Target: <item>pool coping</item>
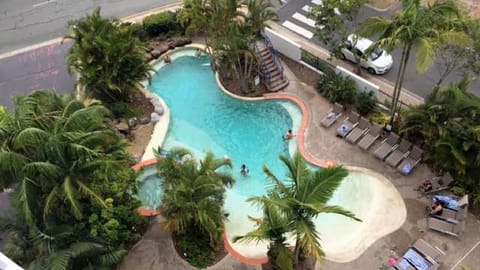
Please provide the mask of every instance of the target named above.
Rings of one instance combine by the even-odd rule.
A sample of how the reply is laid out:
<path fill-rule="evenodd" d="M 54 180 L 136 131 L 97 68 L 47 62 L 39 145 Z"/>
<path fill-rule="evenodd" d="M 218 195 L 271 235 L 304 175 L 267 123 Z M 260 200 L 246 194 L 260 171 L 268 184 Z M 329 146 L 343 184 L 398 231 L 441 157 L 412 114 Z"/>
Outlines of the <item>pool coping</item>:
<path fill-rule="evenodd" d="M 296 104 L 300 109 L 302 113 L 302 118 L 300 126 L 297 132 L 297 149 L 306 161 L 318 167 L 325 168 L 338 165 L 335 159 L 320 160 L 316 158 L 308 152 L 305 146 L 305 136 L 308 125 L 310 119 L 310 115 L 306 105 L 300 98 L 290 94 L 284 93 L 271 93 L 265 94 L 261 97 L 245 97 L 237 95 L 225 89 L 220 80 L 218 72 L 215 75 L 218 86 L 223 93 L 233 98 L 245 101 L 280 100 L 288 100 Z M 250 258 L 242 255 L 235 250 L 230 244 L 225 229 L 223 235 L 225 248 L 232 257 L 243 263 L 254 265 L 263 264 L 268 262 L 268 257 Z M 156 60 L 151 61 L 151 65 L 156 65 L 162 61 L 163 61 L 162 56 L 184 50 L 189 50 L 196 48 L 205 49 L 205 45 L 193 43 L 186 46 L 173 49 L 166 52 Z M 145 158 L 147 153 L 147 149 L 142 157 L 142 161 L 133 166 L 132 168 L 137 171 L 143 167 L 151 165 L 157 162 L 156 158 Z M 137 212 L 141 214 L 143 213 L 149 216 L 161 214 L 160 213 L 159 209 L 151 210 L 140 207 Z M 159 144 L 161 146 L 168 130 L 168 125 L 165 129 L 159 130 L 155 128 L 152 134 L 152 138 L 156 137 L 158 133 L 163 134 L 163 139 Z M 159 96 L 155 94 L 162 102 L 164 100 Z M 168 107 L 164 102 L 166 111 L 168 111 Z M 146 89 L 145 89 L 147 93 L 154 94 Z"/>

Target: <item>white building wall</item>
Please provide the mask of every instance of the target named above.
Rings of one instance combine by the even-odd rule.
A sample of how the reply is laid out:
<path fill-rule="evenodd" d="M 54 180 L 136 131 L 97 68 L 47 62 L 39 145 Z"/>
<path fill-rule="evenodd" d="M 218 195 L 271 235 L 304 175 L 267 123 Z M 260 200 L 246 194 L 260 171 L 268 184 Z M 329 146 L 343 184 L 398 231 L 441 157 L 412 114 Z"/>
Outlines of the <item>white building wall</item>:
<path fill-rule="evenodd" d="M 270 40 L 274 48 L 279 52 L 295 61 L 299 62 L 301 58 L 301 46 L 286 37 L 279 34 L 268 28 L 264 28 L 266 36 L 270 39 Z"/>

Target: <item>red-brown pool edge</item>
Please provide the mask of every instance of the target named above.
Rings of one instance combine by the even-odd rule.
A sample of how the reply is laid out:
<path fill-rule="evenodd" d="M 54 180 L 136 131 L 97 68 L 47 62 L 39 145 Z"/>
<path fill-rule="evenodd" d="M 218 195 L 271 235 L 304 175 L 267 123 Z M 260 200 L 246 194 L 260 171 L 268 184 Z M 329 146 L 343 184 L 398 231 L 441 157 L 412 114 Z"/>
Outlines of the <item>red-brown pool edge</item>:
<path fill-rule="evenodd" d="M 312 156 L 305 148 L 305 134 L 310 118 L 308 110 L 304 102 L 298 97 L 285 93 L 273 93 L 271 94 L 267 94 L 263 96 L 265 100 L 288 100 L 295 103 L 300 109 L 302 113 L 302 119 L 301 124 L 297 133 L 297 146 L 300 153 L 307 162 L 319 167 L 324 168 L 336 166 L 336 159 L 327 159 L 324 161 L 319 160 Z M 268 262 L 268 257 L 255 258 L 251 258 L 244 256 L 239 253 L 231 246 L 227 236 L 226 230 L 224 230 L 223 237 L 225 250 L 226 249 L 229 254 L 240 262 L 253 265 L 264 264 Z M 152 210 L 148 209 L 139 208 L 136 210 L 140 215 L 149 216 L 154 216 L 160 214 L 160 212 L 157 208 Z M 137 171 L 143 167 L 155 164 L 158 161 L 154 158 L 137 163 L 132 168 Z"/>

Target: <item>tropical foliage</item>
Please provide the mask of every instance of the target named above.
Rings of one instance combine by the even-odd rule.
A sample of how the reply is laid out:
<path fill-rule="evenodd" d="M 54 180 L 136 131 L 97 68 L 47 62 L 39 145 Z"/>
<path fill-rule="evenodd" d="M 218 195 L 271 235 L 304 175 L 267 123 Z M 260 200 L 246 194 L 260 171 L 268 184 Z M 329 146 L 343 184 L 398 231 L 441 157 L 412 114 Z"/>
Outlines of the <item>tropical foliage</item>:
<path fill-rule="evenodd" d="M 401 132 L 406 134 L 410 137 L 423 139 L 426 150 L 425 159 L 431 162 L 437 167 L 455 174 L 456 184 L 466 193 L 470 194 L 476 203 L 480 203 L 480 183 L 478 179 L 478 170 L 480 163 L 480 99 L 472 94 L 466 92 L 467 83 L 463 82 L 443 89 L 436 89 L 425 99 L 425 103 L 417 107 L 412 108 L 402 115 L 400 123 Z"/>
<path fill-rule="evenodd" d="M 464 76 L 477 77 L 480 73 L 480 20 L 471 18 L 468 14 L 461 15 L 465 21 L 465 31 L 474 43 L 468 47 L 456 44 L 449 44 L 443 45 L 440 54 L 443 57 L 439 57 L 437 63 L 436 67 L 439 71 L 440 76 L 436 84 L 437 87 L 441 86 L 447 77 L 454 72 L 458 72 Z"/>
<path fill-rule="evenodd" d="M 136 37 L 134 28 L 122 25 L 117 19 L 105 19 L 100 16 L 100 9 L 98 8 L 90 15 L 77 21 L 69 22 L 70 32 L 64 39 L 74 41 L 67 56 L 68 71 L 77 73 L 81 92 L 88 97 L 96 98 L 108 103 L 120 101 L 128 101 L 131 92 L 141 88 L 141 81 L 150 78 L 151 67 L 147 62 L 145 57 L 147 50 L 146 46 Z"/>
<path fill-rule="evenodd" d="M 355 215 L 339 206 L 329 205 L 327 203 L 344 178 L 348 175 L 348 171 L 342 167 L 335 167 L 311 171 L 297 150 L 292 159 L 285 156 L 279 156 L 282 162 L 288 170 L 288 179 L 283 181 L 273 174 L 269 168 L 264 166 L 263 170 L 272 183 L 266 196 L 248 198 L 249 201 L 263 208 L 264 217 L 260 219 L 254 219 L 257 223 L 257 228 L 243 236 L 239 236 L 234 240 L 239 241 L 265 240 L 270 242 L 269 255 L 272 263 L 281 269 L 293 269 L 293 263 L 297 263 L 302 253 L 313 256 L 317 259 L 321 259 L 324 255 L 323 251 L 319 242 L 319 235 L 312 220 L 321 213 L 330 213 L 339 214 L 360 221 Z M 286 233 L 290 233 L 295 238 L 295 245 L 293 253 L 288 249 L 286 241 Z"/>
<path fill-rule="evenodd" d="M 339 57 L 340 50 L 350 33 L 351 29 L 355 29 L 358 25 L 358 16 L 359 12 L 364 5 L 371 1 L 367 0 L 323 0 L 321 5 L 316 6 L 312 8 L 309 14 L 316 22 L 316 37 L 327 46 L 333 56 Z"/>
<path fill-rule="evenodd" d="M 179 244 L 180 252 L 187 254 L 186 259 L 193 265 L 197 267 L 205 267 L 213 258 L 222 243 L 223 221 L 226 215 L 223 210 L 223 206 L 226 187 L 233 185 L 235 181 L 231 175 L 222 170 L 223 167 L 231 167 L 231 159 L 215 158 L 211 152 L 206 153 L 205 157 L 199 162 L 192 158 L 192 154 L 187 149 L 177 148 L 169 151 L 165 158 L 158 159 L 157 167 L 159 175 L 164 181 L 162 185 L 163 196 L 161 208 L 165 220 L 163 224 L 165 229 L 173 232 Z"/>
<path fill-rule="evenodd" d="M 134 173 L 129 167 L 132 158 L 125 152 L 125 142 L 110 127 L 108 120 L 109 112 L 104 107 L 97 104 L 86 106 L 69 96 L 59 96 L 53 92 L 39 91 L 15 100 L 15 111 L 12 115 L 2 111 L 0 142 L 0 188 L 13 188 L 13 196 L 14 217 L 3 222 L 3 226 L 9 229 L 12 235 L 6 251 L 9 256 L 21 265 L 35 269 L 97 269 L 110 266 L 118 262 L 125 252 L 124 246 L 129 242 L 138 239 L 139 235 L 131 227 L 143 225 L 144 220 L 132 211 L 140 204 L 125 191 L 134 189 Z"/>
<path fill-rule="evenodd" d="M 400 63 L 399 72 L 396 79 L 395 84 L 390 115 L 391 115 L 390 125 L 393 123 L 404 78 L 405 71 L 412 52 L 415 52 L 416 67 L 419 72 L 424 72 L 430 67 L 440 49 L 444 45 L 449 44 L 470 45 L 471 41 L 464 31 L 461 13 L 455 1 L 451 0 L 439 1 L 435 1 L 431 4 L 423 5 L 421 0 L 402 0 L 402 11 L 395 14 L 392 18 L 378 17 L 370 17 L 363 23 L 357 32 L 361 36 L 365 36 L 370 37 L 375 36 L 379 38 L 372 48 L 381 47 L 390 53 L 395 48 L 400 47 L 402 52 Z"/>
<path fill-rule="evenodd" d="M 271 8 L 272 6 L 269 1 L 263 0 L 250 0 L 246 1 L 232 0 L 222 0 L 218 1 L 206 0 L 184 0 L 184 8 L 178 13 L 178 22 L 188 28 L 187 33 L 202 33 L 205 38 L 205 42 L 211 53 L 213 65 L 223 74 L 232 72 L 235 79 L 240 81 L 242 91 L 247 91 L 250 83 L 253 82 L 253 77 L 259 73 L 259 59 L 255 48 L 255 44 L 263 29 L 267 27 L 266 22 L 269 20 L 274 20 L 278 17 Z"/>

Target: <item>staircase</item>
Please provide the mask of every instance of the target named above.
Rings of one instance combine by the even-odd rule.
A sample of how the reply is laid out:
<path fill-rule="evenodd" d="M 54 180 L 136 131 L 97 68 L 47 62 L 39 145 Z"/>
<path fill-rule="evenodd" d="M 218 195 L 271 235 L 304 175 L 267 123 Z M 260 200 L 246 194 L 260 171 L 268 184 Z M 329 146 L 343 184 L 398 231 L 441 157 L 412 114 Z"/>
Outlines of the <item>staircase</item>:
<path fill-rule="evenodd" d="M 280 59 L 277 53 L 271 44 L 268 38 L 264 34 L 263 36 L 266 43 L 258 42 L 256 44 L 256 51 L 260 58 L 263 81 L 267 87 L 270 92 L 276 92 L 281 90 L 287 86 L 289 82 L 286 78 L 283 73 L 283 67 L 281 63 Z"/>

